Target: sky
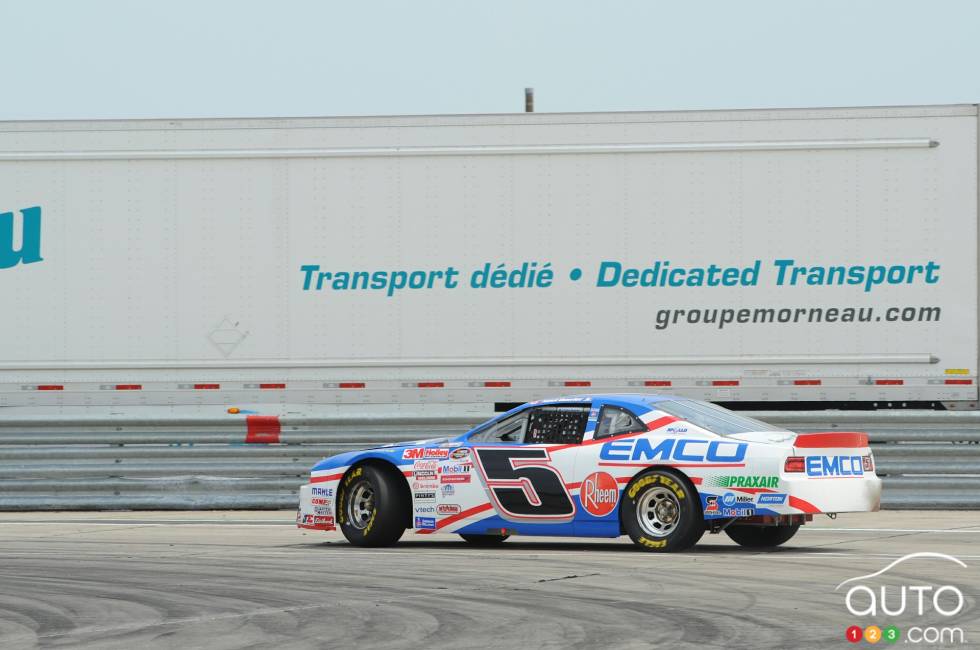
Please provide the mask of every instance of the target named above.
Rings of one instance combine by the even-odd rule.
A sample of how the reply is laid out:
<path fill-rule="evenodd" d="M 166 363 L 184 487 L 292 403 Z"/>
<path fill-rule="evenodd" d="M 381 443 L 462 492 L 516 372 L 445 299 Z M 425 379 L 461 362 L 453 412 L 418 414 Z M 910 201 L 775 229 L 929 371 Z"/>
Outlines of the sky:
<path fill-rule="evenodd" d="M 696 2 L 536 0 L 451 1 L 161 0 L 0 0 L 0 120 L 88 118 L 307 116 L 522 112 L 525 86 L 534 86 L 537 112 L 659 110 L 968 103 L 980 103 L 980 1 L 861 0 Z"/>

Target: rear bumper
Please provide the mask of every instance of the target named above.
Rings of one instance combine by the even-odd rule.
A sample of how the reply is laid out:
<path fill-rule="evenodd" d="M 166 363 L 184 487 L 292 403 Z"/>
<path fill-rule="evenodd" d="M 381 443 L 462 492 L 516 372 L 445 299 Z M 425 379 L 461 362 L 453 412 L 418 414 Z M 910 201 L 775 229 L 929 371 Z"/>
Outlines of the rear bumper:
<path fill-rule="evenodd" d="M 880 510 L 882 483 L 880 478 L 873 474 L 866 474 L 858 477 L 819 479 L 804 477 L 783 477 L 782 481 L 788 494 L 787 504 L 791 509 L 809 514 L 855 512 L 874 512 Z"/>

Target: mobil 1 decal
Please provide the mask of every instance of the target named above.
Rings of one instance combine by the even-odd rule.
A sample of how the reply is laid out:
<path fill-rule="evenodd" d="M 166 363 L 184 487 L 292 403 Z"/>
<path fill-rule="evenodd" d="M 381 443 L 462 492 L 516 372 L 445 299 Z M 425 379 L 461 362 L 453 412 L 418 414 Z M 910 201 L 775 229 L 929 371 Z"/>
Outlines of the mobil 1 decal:
<path fill-rule="evenodd" d="M 484 448 L 474 448 L 476 465 L 499 515 L 505 519 L 531 522 L 538 521 L 551 523 L 569 521 L 575 516 L 575 506 L 566 489 L 564 480 L 559 471 L 552 465 L 549 451 L 541 448 L 488 447 Z"/>

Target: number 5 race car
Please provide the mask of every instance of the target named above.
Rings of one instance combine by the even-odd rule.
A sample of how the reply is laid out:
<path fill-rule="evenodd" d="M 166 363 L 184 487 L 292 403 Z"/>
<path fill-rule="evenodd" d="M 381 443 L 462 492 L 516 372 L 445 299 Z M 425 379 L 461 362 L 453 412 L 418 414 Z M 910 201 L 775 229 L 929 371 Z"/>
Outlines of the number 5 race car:
<path fill-rule="evenodd" d="M 795 434 L 707 403 L 676 397 L 645 395 L 594 395 L 526 403 L 457 437 L 411 442 L 346 453 L 325 459 L 312 469 L 310 483 L 301 487 L 297 525 L 312 530 L 341 530 L 350 543 L 361 546 L 394 545 L 408 529 L 419 535 L 451 532 L 476 545 L 497 545 L 513 534 L 613 538 L 626 533 L 641 549 L 663 553 L 691 548 L 706 532 L 725 532 L 738 544 L 751 547 L 775 546 L 788 541 L 814 514 L 879 510 L 881 488 L 866 434 L 844 432 Z"/>

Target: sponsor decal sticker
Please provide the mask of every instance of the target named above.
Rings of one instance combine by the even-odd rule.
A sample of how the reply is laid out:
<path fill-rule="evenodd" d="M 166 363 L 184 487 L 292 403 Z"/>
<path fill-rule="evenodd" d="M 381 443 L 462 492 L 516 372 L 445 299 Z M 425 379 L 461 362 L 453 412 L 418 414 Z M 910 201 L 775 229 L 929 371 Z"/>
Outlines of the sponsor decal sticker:
<path fill-rule="evenodd" d="M 751 504 L 753 501 L 753 497 L 746 495 L 736 495 L 730 492 L 726 492 L 722 497 L 722 503 L 726 506 L 731 507 L 741 503 L 742 504 Z"/>
<path fill-rule="evenodd" d="M 719 512 L 718 496 L 710 495 L 705 497 L 705 503 L 704 514 L 715 514 Z"/>
<path fill-rule="evenodd" d="M 443 448 L 408 448 L 403 451 L 402 458 L 407 460 L 426 459 L 430 458 L 441 459 L 445 459 L 449 457 L 449 449 Z"/>
<path fill-rule="evenodd" d="M 740 463 L 744 461 L 748 443 L 730 441 L 708 440 L 688 438 L 677 439 L 669 438 L 659 440 L 643 437 L 609 441 L 602 445 L 599 456 L 602 461 L 673 461 L 691 463 Z"/>
<path fill-rule="evenodd" d="M 736 476 L 737 475 L 713 476 L 706 481 L 706 485 L 715 487 L 732 488 L 774 488 L 778 487 L 779 481 L 779 476 L 746 475 Z"/>
<path fill-rule="evenodd" d="M 471 472 L 473 466 L 472 463 L 456 463 L 454 464 L 446 464 L 441 467 L 440 471 L 445 474 L 459 474 Z"/>
<path fill-rule="evenodd" d="M 334 496 L 334 489 L 332 488 L 313 487 L 311 490 L 311 495 L 314 497 L 325 497 L 329 498 Z"/>
<path fill-rule="evenodd" d="M 319 516 L 313 516 L 313 525 L 319 525 L 334 526 L 334 520 L 332 516 Z"/>
<path fill-rule="evenodd" d="M 413 472 L 414 478 L 418 480 L 433 480 L 433 481 L 437 479 L 437 472 L 434 470 L 417 470 Z"/>
<path fill-rule="evenodd" d="M 446 484 L 441 486 L 441 491 L 443 496 L 453 496 L 455 493 L 455 489 L 454 485 L 450 484 Z"/>
<path fill-rule="evenodd" d="M 418 514 L 430 514 L 435 512 L 435 505 L 431 506 L 419 506 L 415 507 L 415 512 Z"/>
<path fill-rule="evenodd" d="M 471 475 L 467 474 L 451 474 L 447 475 L 443 474 L 440 479 L 440 483 L 445 484 L 450 484 L 469 483 L 471 480 Z"/>
<path fill-rule="evenodd" d="M 433 490 L 438 489 L 439 483 L 435 482 L 415 481 L 412 484 L 413 490 Z"/>
<path fill-rule="evenodd" d="M 757 505 L 783 505 L 787 498 L 787 494 L 783 493 L 761 493 L 757 495 Z"/>
<path fill-rule="evenodd" d="M 435 500 L 436 495 L 434 491 L 429 492 L 414 492 L 414 499 L 417 501 L 431 501 Z"/>
<path fill-rule="evenodd" d="M 857 455 L 853 456 L 840 455 L 842 456 L 806 456 L 805 466 L 807 475 L 813 477 L 862 477 L 864 473 L 862 456 Z"/>
<path fill-rule="evenodd" d="M 436 530 L 436 519 L 432 517 L 422 517 L 416 516 L 414 522 L 414 526 L 416 529 L 431 530 Z"/>
<path fill-rule="evenodd" d="M 583 481 L 580 488 L 580 500 L 584 509 L 592 515 L 598 517 L 606 516 L 614 510 L 618 502 L 619 496 L 618 484 L 613 476 L 605 472 L 594 472 L 586 477 Z"/>
<path fill-rule="evenodd" d="M 329 506 L 332 504 L 332 500 L 328 498 L 323 498 L 315 497 L 311 499 L 311 504 L 314 505 Z"/>
<path fill-rule="evenodd" d="M 457 504 L 439 504 L 437 507 L 437 514 L 442 516 L 459 514 L 462 510 L 461 506 Z"/>
<path fill-rule="evenodd" d="M 469 458 L 471 453 L 470 449 L 465 447 L 461 447 L 453 450 L 449 456 L 451 459 L 458 460 Z"/>

